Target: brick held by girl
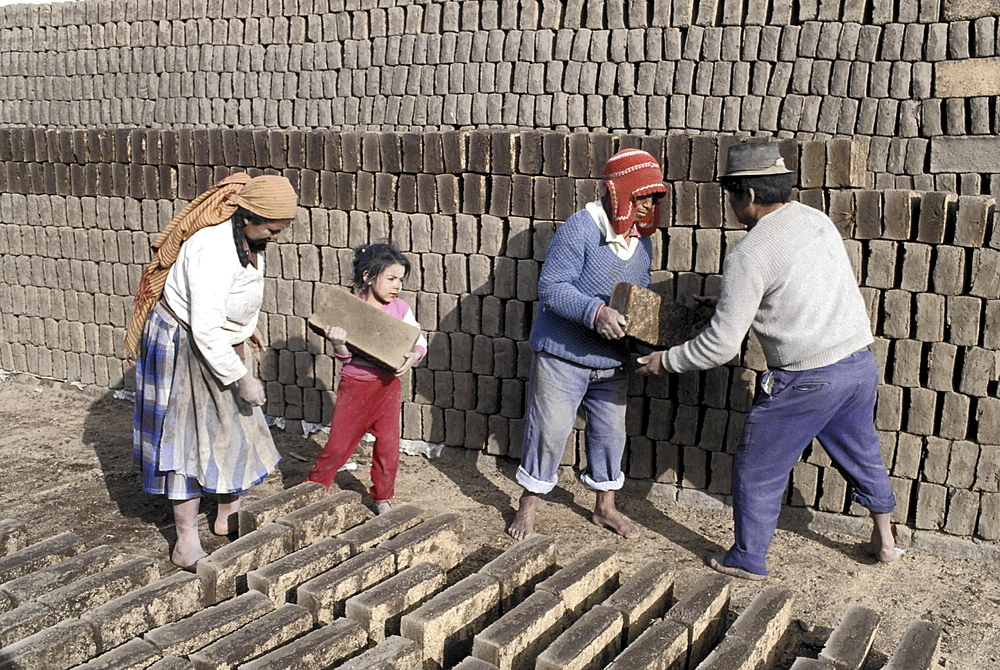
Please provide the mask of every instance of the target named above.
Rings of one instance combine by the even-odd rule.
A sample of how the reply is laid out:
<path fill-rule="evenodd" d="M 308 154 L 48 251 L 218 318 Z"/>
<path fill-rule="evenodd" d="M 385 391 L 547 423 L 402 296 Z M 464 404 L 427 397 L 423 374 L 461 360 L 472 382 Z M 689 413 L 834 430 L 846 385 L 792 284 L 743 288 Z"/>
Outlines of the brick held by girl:
<path fill-rule="evenodd" d="M 358 354 L 354 354 L 346 347 L 347 333 L 342 327 L 332 326 L 325 329 L 325 335 L 333 344 L 334 356 L 343 363 L 334 411 L 331 419 L 329 440 L 318 456 L 306 480 L 320 483 L 329 488 L 337 472 L 349 459 L 366 433 L 371 433 L 375 438 L 371 469 L 372 486 L 370 490 L 376 513 L 381 514 L 390 509 L 399 462 L 401 398 L 400 376 L 424 357 L 427 347 L 425 336 L 421 336 L 398 369 L 390 371 Z M 409 324 L 420 327 L 409 305 L 398 297 L 410 264 L 392 241 L 357 246 L 354 250 L 352 288 L 360 299 Z"/>

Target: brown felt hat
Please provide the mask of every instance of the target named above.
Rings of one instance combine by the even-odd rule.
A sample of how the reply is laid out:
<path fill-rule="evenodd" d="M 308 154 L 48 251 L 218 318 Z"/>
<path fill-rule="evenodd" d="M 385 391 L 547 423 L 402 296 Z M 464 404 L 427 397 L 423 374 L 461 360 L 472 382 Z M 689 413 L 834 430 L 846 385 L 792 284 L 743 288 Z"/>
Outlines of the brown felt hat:
<path fill-rule="evenodd" d="M 793 172 L 786 167 L 784 160 L 779 153 L 778 144 L 774 142 L 746 142 L 733 145 L 728 148 L 726 170 L 721 178 L 752 176 L 761 176 L 785 174 Z"/>

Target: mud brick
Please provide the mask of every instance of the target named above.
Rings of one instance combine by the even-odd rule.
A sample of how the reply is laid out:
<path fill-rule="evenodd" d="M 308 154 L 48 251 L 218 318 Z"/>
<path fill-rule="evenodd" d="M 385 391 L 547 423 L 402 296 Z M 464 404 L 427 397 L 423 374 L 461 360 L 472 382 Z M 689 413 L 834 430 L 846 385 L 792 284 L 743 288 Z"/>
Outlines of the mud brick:
<path fill-rule="evenodd" d="M 825 183 L 827 175 L 827 143 L 822 141 L 805 141 L 800 146 L 800 187 L 804 189 L 815 188 L 821 188 Z"/>
<path fill-rule="evenodd" d="M 377 585 L 348 599 L 345 606 L 346 617 L 358 623 L 366 632 L 369 640 L 375 644 L 381 643 L 389 636 L 398 634 L 400 618 L 417 607 L 445 585 L 445 574 L 442 568 L 434 564 L 422 562 L 404 570 Z"/>
<path fill-rule="evenodd" d="M 343 670 L 362 670 L 374 668 L 379 668 L 385 670 L 405 670 L 420 667 L 422 660 L 422 650 L 415 642 L 399 636 L 391 636 L 384 641 L 337 667 Z"/>
<path fill-rule="evenodd" d="M 947 321 L 950 333 L 949 342 L 959 346 L 974 346 L 978 344 L 980 335 L 979 328 L 980 315 L 982 307 L 982 300 L 971 296 L 947 296 Z"/>
<path fill-rule="evenodd" d="M 94 628 L 100 651 L 105 651 L 121 644 L 133 637 L 152 629 L 185 617 L 201 609 L 204 601 L 202 584 L 198 578 L 188 573 L 176 573 L 117 598 L 87 612 L 80 619 Z"/>
<path fill-rule="evenodd" d="M 932 274 L 932 288 L 935 293 L 946 295 L 955 295 L 964 292 L 965 262 L 967 251 L 961 247 L 945 245 L 937 245 L 935 249 L 935 256 Z"/>
<path fill-rule="evenodd" d="M 948 473 L 948 464 L 951 447 L 950 441 L 931 436 L 927 438 L 923 468 L 923 474 L 926 481 L 938 484 L 944 483 Z"/>
<path fill-rule="evenodd" d="M 878 613 L 854 603 L 850 603 L 818 655 L 819 660 L 828 662 L 833 667 L 854 670 L 858 670 L 864 666 L 874 641 L 881 618 Z"/>
<path fill-rule="evenodd" d="M 987 540 L 995 540 L 1000 538 L 1000 495 L 993 493 L 983 493 L 981 497 L 981 510 L 976 532 L 977 537 Z"/>
<path fill-rule="evenodd" d="M 893 289 L 885 292 L 883 301 L 882 334 L 890 338 L 906 338 L 910 336 L 910 329 L 913 322 L 911 311 L 913 299 L 913 294 L 907 291 Z M 919 380 L 910 380 L 906 385 L 915 386 Z M 902 366 L 907 369 L 912 367 L 905 361 Z M 919 359 L 919 347 L 916 353 Z M 913 343 L 914 348 L 919 346 Z M 900 383 L 894 378 L 895 383 Z"/>
<path fill-rule="evenodd" d="M 988 299 L 995 299 L 1000 298 L 1000 251 L 993 249 L 983 248 L 973 250 L 972 269 L 972 285 L 969 291 L 972 295 Z"/>
<path fill-rule="evenodd" d="M 693 324 L 693 311 L 679 303 L 667 300 L 658 293 L 627 283 L 617 283 L 613 288 L 610 306 L 624 315 L 627 319 L 626 334 L 653 346 L 660 347 L 674 346 L 689 339 L 690 330 Z"/>
<path fill-rule="evenodd" d="M 719 670 L 723 668 L 767 666 L 773 664 L 779 655 L 783 653 L 790 623 L 793 598 L 790 592 L 770 585 L 759 592 L 732 625 L 721 642 L 699 667 L 709 670 Z"/>
<path fill-rule="evenodd" d="M 309 324 L 321 329 L 334 324 L 343 326 L 349 334 L 348 345 L 369 358 L 384 364 L 390 369 L 397 369 L 402 365 L 405 356 L 413 347 L 420 335 L 419 329 L 392 317 L 356 298 L 347 291 L 331 286 L 317 297 L 315 311 L 309 318 Z"/>
<path fill-rule="evenodd" d="M 204 585 L 206 603 L 215 603 L 222 599 L 232 597 L 245 587 L 245 576 L 248 571 L 263 566 L 292 552 L 294 534 L 291 528 L 274 523 L 268 523 L 217 550 L 208 557 L 198 562 L 198 574 Z"/>
<path fill-rule="evenodd" d="M 883 237 L 888 239 L 905 240 L 910 238 L 916 212 L 916 204 L 920 202 L 918 193 L 908 190 L 889 190 L 884 192 L 884 217 L 885 227 Z"/>
<path fill-rule="evenodd" d="M 624 641 L 626 645 L 630 644 L 648 627 L 652 620 L 662 617 L 673 597 L 673 574 L 665 563 L 649 560 L 627 579 L 618 590 L 602 603 L 602 606 L 617 610 L 623 615 Z"/>
<path fill-rule="evenodd" d="M 675 670 L 685 667 L 688 652 L 689 630 L 685 625 L 671 621 L 657 621 L 638 638 L 626 647 L 618 657 L 608 666 L 606 670 Z"/>
<path fill-rule="evenodd" d="M 989 382 L 996 378 L 996 358 L 993 352 L 977 347 L 973 347 L 966 350 L 962 366 L 958 389 L 961 393 L 982 398 L 987 395 Z M 999 442 L 992 440 L 984 440 L 988 443 L 994 444 Z"/>
<path fill-rule="evenodd" d="M 497 668 L 525 667 L 533 662 L 539 653 L 551 644 L 566 626 L 568 619 L 566 607 L 561 599 L 549 592 L 536 592 L 525 599 L 513 609 L 474 637 L 472 655 L 493 664 Z"/>
<path fill-rule="evenodd" d="M 619 574 L 613 563 L 614 553 L 609 550 L 595 548 L 588 551 L 534 587 L 538 591 L 545 591 L 561 597 L 569 610 L 576 616 L 607 597 L 619 586 Z"/>
<path fill-rule="evenodd" d="M 944 528 L 945 532 L 954 535 L 962 535 L 969 536 L 974 533 L 980 509 L 980 498 L 978 493 L 961 489 L 952 490 L 949 500 L 947 518 Z"/>
<path fill-rule="evenodd" d="M 4 648 L 18 641 L 40 632 L 57 623 L 63 618 L 51 608 L 41 603 L 31 602 L 6 611 L 0 615 L 0 648 Z M 4 601 L 4 605 L 9 605 L 9 601 Z"/>
<path fill-rule="evenodd" d="M 864 285 L 878 288 L 889 289 L 894 288 L 899 245 L 895 242 L 884 240 L 872 240 L 869 244 Z"/>
<path fill-rule="evenodd" d="M 161 655 L 154 646 L 140 639 L 133 639 L 123 645 L 105 653 L 78 667 L 82 670 L 107 670 L 113 668 L 142 668 L 151 667 L 154 662 L 161 660 Z"/>
<path fill-rule="evenodd" d="M 98 652 L 92 632 L 87 624 L 77 619 L 71 619 L 60 623 L 5 647 L 1 667 L 29 670 L 54 670 L 58 668 L 68 668 L 85 662 Z"/>
<path fill-rule="evenodd" d="M 124 557 L 106 544 L 46 567 L 0 585 L 0 592 L 6 595 L 14 607 L 35 599 L 55 590 L 88 577 L 122 561 Z M 157 576 L 154 570 L 153 579 Z"/>
<path fill-rule="evenodd" d="M 984 241 L 988 222 L 996 202 L 993 196 L 964 195 L 958 197 L 954 236 L 954 244 L 969 247 L 981 247 Z"/>
<path fill-rule="evenodd" d="M 185 619 L 161 626 L 146 633 L 142 639 L 164 656 L 183 656 L 196 651 L 226 636 L 247 624 L 274 610 L 274 604 L 263 594 L 256 591 L 250 591 L 238 597 L 205 609 Z"/>
<path fill-rule="evenodd" d="M 4 519 L 0 521 L 0 557 L 6 556 L 10 554 L 25 548 L 28 544 L 27 539 L 27 526 L 23 522 L 12 519 Z"/>
<path fill-rule="evenodd" d="M 296 590 L 296 601 L 310 611 L 314 620 L 319 624 L 327 624 L 343 614 L 345 601 L 350 597 L 361 592 L 395 573 L 395 558 L 392 553 L 381 548 L 371 548 L 349 559 L 299 586 Z"/>
<path fill-rule="evenodd" d="M 925 482 L 917 482 L 917 499 L 915 527 L 922 530 L 940 530 L 944 526 L 948 489 L 942 486 Z"/>
<path fill-rule="evenodd" d="M 907 626 L 901 639 L 894 649 L 883 670 L 927 670 L 938 665 L 940 652 L 941 628 L 934 624 L 925 621 L 911 620 Z"/>
<path fill-rule="evenodd" d="M 937 192 L 930 192 L 922 194 L 920 201 L 920 215 L 917 227 L 917 241 L 939 244 L 944 242 L 947 225 L 958 200 L 958 196 L 954 194 Z"/>
<path fill-rule="evenodd" d="M 240 534 L 245 535 L 291 512 L 323 499 L 326 495 L 326 490 L 322 485 L 314 482 L 304 482 L 272 496 L 246 504 L 240 509 L 239 516 Z"/>
<path fill-rule="evenodd" d="M 372 513 L 360 503 L 360 495 L 352 490 L 332 493 L 320 500 L 291 512 L 277 519 L 275 523 L 289 528 L 292 532 L 292 547 L 297 550 L 327 537 L 331 537 L 357 525 L 372 517 Z"/>
<path fill-rule="evenodd" d="M 280 608 L 250 622 L 243 627 L 190 655 L 189 659 L 197 670 L 218 670 L 234 667 L 276 648 L 312 629 L 312 620 L 306 608 L 292 604 L 286 604 Z"/>
<path fill-rule="evenodd" d="M 0 583 L 4 583 L 55 564 L 66 558 L 74 556 L 82 552 L 84 547 L 82 538 L 71 532 L 65 532 L 5 555 L 0 560 Z"/>
<path fill-rule="evenodd" d="M 418 562 L 418 558 L 436 563 L 447 570 L 457 565 L 464 555 L 462 540 L 463 525 L 460 518 L 453 514 L 441 514 L 419 524 L 380 544 L 379 548 L 391 552 L 395 557 L 395 570 L 402 570 Z"/>
<path fill-rule="evenodd" d="M 552 670 L 574 666 L 578 663 L 583 667 L 590 664 L 605 666 L 620 652 L 623 623 L 623 617 L 620 611 L 598 605 L 584 614 L 538 656 L 535 666 L 537 670 Z"/>
<path fill-rule="evenodd" d="M 481 568 L 479 572 L 496 578 L 500 586 L 501 611 L 506 612 L 516 603 L 522 601 L 527 593 L 540 581 L 551 575 L 555 569 L 556 549 L 553 541 L 549 536 L 535 534 L 519 542 L 498 557 Z"/>
<path fill-rule="evenodd" d="M 499 606 L 499 584 L 491 577 L 479 574 L 473 574 L 429 600 L 414 611 L 403 616 L 400 623 L 401 635 L 420 644 L 424 651 L 424 669 L 450 667 L 470 653 L 475 632 L 489 625 L 497 618 Z"/>
<path fill-rule="evenodd" d="M 729 607 L 732 579 L 721 575 L 706 574 L 696 580 L 666 614 L 663 621 L 683 625 L 687 630 L 687 643 L 690 650 L 689 665 L 695 665 L 701 661 L 722 636 Z"/>
<path fill-rule="evenodd" d="M 967 435 L 969 421 L 970 403 L 968 396 L 956 393 L 944 393 L 941 409 L 939 436 L 951 439 L 964 439 Z"/>
<path fill-rule="evenodd" d="M 935 418 L 937 413 L 937 393 L 929 389 L 914 388 L 909 390 L 909 410 L 907 414 L 907 422 L 906 429 L 910 432 L 922 435 L 931 435 L 934 431 Z"/>

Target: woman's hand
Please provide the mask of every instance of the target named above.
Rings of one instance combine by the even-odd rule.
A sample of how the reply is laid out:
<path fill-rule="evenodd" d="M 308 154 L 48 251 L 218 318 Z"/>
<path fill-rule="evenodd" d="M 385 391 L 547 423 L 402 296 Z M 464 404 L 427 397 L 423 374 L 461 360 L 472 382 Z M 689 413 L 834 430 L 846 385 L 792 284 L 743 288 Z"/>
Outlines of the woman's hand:
<path fill-rule="evenodd" d="M 264 341 L 259 329 L 255 329 L 252 335 L 246 340 L 253 354 L 255 362 L 259 363 L 264 346 Z"/>
<path fill-rule="evenodd" d="M 404 361 L 399 368 L 395 369 L 395 375 L 398 377 L 402 375 L 416 363 L 419 357 L 418 351 L 411 351 L 406 354 Z"/>
<path fill-rule="evenodd" d="M 259 407 L 264 405 L 266 401 L 265 391 L 262 382 L 251 373 L 248 372 L 236 382 L 238 394 L 241 400 L 253 407 Z"/>

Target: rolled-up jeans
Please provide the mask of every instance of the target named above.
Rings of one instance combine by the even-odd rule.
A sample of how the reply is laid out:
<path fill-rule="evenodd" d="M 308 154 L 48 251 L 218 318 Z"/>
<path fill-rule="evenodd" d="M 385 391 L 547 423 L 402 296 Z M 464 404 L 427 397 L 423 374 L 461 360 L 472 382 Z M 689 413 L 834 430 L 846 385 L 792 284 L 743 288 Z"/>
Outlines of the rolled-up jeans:
<path fill-rule="evenodd" d="M 735 543 L 725 557 L 725 564 L 759 574 L 767 574 L 766 555 L 776 527 L 789 475 L 805 449 L 817 437 L 834 464 L 851 486 L 851 499 L 875 513 L 891 513 L 896 501 L 880 451 L 880 441 L 873 422 L 878 376 L 872 353 L 865 348 L 831 365 L 803 371 L 771 370 L 761 377 L 761 397 L 749 412 L 734 458 L 732 489 Z"/>
<path fill-rule="evenodd" d="M 526 406 L 526 421 L 520 465 L 515 480 L 530 493 L 543 494 L 550 492 L 558 482 L 558 468 L 581 404 L 586 418 L 585 440 L 587 456 L 587 469 L 580 476 L 585 488 L 597 491 L 619 490 L 624 482 L 621 464 L 626 439 L 625 422 L 628 374 L 625 368 L 595 369 L 573 363 L 544 352 L 536 352 L 533 359 Z"/>

